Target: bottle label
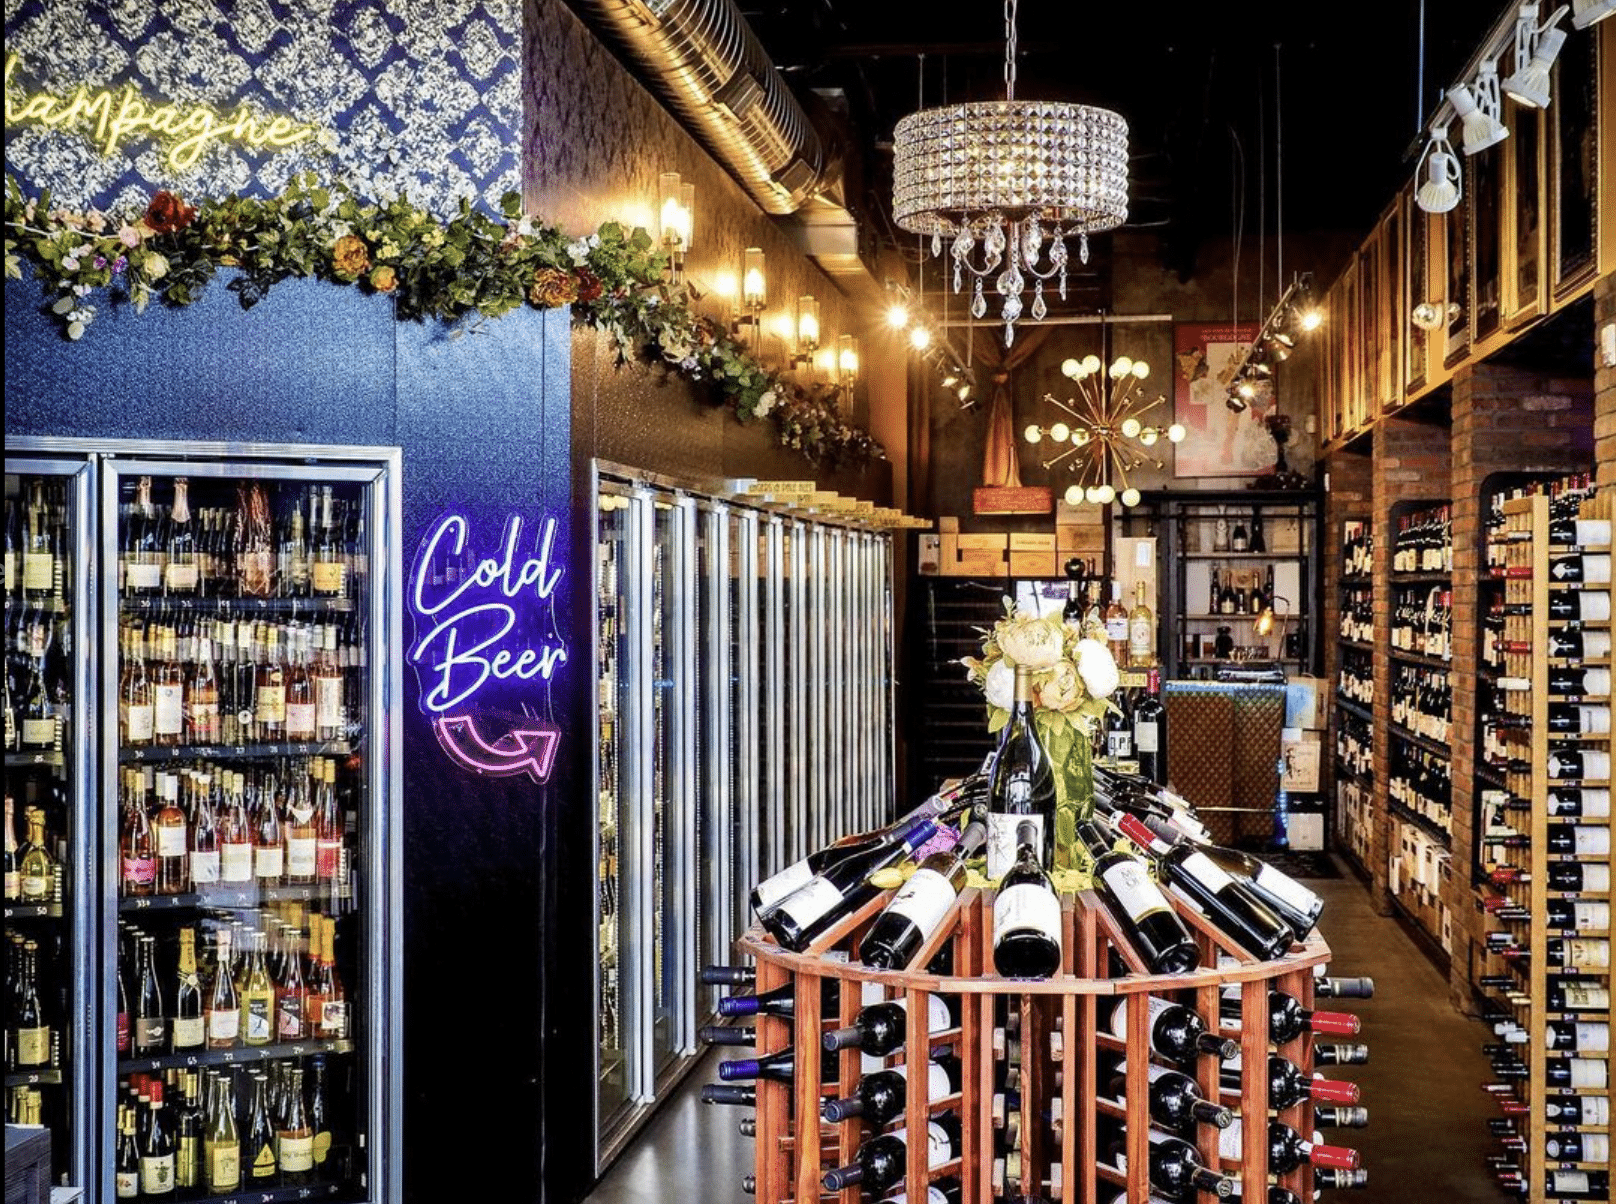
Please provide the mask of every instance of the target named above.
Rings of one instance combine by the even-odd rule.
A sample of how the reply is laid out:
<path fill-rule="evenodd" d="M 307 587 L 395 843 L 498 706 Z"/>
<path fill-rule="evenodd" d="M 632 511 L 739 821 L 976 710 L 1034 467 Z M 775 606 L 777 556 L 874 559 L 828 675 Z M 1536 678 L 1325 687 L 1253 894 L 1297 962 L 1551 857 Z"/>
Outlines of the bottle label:
<path fill-rule="evenodd" d="M 115 1026 L 115 1033 L 116 1051 L 120 1054 L 127 1054 L 130 1049 L 131 1030 L 129 1013 L 125 1011 L 116 1013 Z"/>
<path fill-rule="evenodd" d="M 1220 1130 L 1218 1134 L 1219 1155 L 1221 1159 L 1232 1161 L 1240 1161 L 1242 1157 L 1243 1136 L 1241 1123 L 1238 1119 L 1227 1128 Z"/>
<path fill-rule="evenodd" d="M 26 901 L 41 901 L 47 898 L 51 889 L 51 879 L 47 876 L 39 874 L 25 874 L 21 876 L 20 885 L 21 898 Z"/>
<path fill-rule="evenodd" d="M 297 994 L 286 994 L 280 998 L 277 1010 L 277 1020 L 278 1036 L 283 1040 L 300 1040 L 304 1037 L 303 1008 L 302 998 Z"/>
<path fill-rule="evenodd" d="M 314 1166 L 313 1136 L 292 1136 L 281 1134 L 277 1139 L 280 1170 L 285 1173 L 307 1172 Z"/>
<path fill-rule="evenodd" d="M 843 901 L 843 894 L 834 884 L 823 878 L 817 876 L 793 893 L 780 904 L 780 908 L 800 928 L 805 928 L 816 922 Z"/>
<path fill-rule="evenodd" d="M 1573 939 L 1565 942 L 1565 966 L 1578 969 L 1608 969 L 1610 964 L 1610 947 L 1608 941 L 1600 940 Z"/>
<path fill-rule="evenodd" d="M 1171 912 L 1170 905 L 1139 862 L 1130 859 L 1109 867 L 1102 876 L 1115 895 L 1124 912 L 1137 922 L 1152 914 Z"/>
<path fill-rule="evenodd" d="M 1134 729 L 1134 740 L 1137 751 L 1141 753 L 1155 753 L 1159 751 L 1159 723 L 1156 721 L 1136 722 Z"/>
<path fill-rule="evenodd" d="M 55 557 L 49 553 L 35 553 L 25 552 L 22 557 L 23 565 L 24 589 L 31 591 L 49 591 L 54 587 L 55 573 Z"/>
<path fill-rule="evenodd" d="M 193 1048 L 205 1043 L 205 1022 L 203 1016 L 195 1017 L 176 1017 L 173 1022 L 172 1043 L 175 1050 Z"/>
<path fill-rule="evenodd" d="M 162 1016 L 146 1017 L 136 1016 L 134 1042 L 136 1050 L 152 1050 L 158 1048 L 163 1044 L 166 1033 L 166 1022 Z"/>
<path fill-rule="evenodd" d="M 1267 893 L 1277 898 L 1305 916 L 1312 916 L 1319 903 L 1319 897 L 1296 879 L 1264 862 L 1253 880 L 1257 886 Z"/>
<path fill-rule="evenodd" d="M 1606 1061 L 1586 1058 L 1568 1058 L 1569 1084 L 1571 1088 L 1604 1090 L 1608 1083 L 1608 1067 Z"/>
<path fill-rule="evenodd" d="M 178 563 L 170 562 L 166 567 L 164 577 L 166 588 L 172 592 L 194 591 L 198 583 L 198 567 L 193 563 Z"/>
<path fill-rule="evenodd" d="M 158 735 L 179 735 L 183 730 L 183 686 L 176 684 L 164 684 L 155 686 L 154 697 L 154 727 Z"/>
<path fill-rule="evenodd" d="M 51 1042 L 49 1025 L 33 1028 L 24 1028 L 16 1030 L 16 1053 L 17 1061 L 20 1066 L 42 1066 L 48 1063 L 50 1054 Z"/>
<path fill-rule="evenodd" d="M 189 722 L 194 740 L 199 743 L 210 743 L 217 740 L 219 731 L 219 709 L 216 702 L 193 702 L 188 706 Z"/>
<path fill-rule="evenodd" d="M 1194 878 L 1214 894 L 1235 882 L 1232 877 L 1203 853 L 1196 851 L 1187 856 L 1179 863 L 1178 870 Z"/>
<path fill-rule="evenodd" d="M 133 857 L 125 856 L 122 860 L 122 878 L 126 885 L 136 886 L 153 884 L 155 878 L 155 860 L 150 857 Z"/>
<path fill-rule="evenodd" d="M 155 563 L 130 561 L 125 568 L 125 587 L 130 590 L 151 591 L 160 588 L 162 581 L 162 566 Z"/>
<path fill-rule="evenodd" d="M 193 849 L 190 853 L 190 873 L 193 886 L 199 886 L 215 884 L 220 880 L 221 858 L 218 849 L 205 851 Z"/>
<path fill-rule="evenodd" d="M 129 743 L 144 743 L 152 740 L 154 725 L 154 715 L 152 706 L 148 704 L 131 704 L 124 708 L 125 741 Z"/>
<path fill-rule="evenodd" d="M 57 725 L 56 717 L 43 718 L 23 718 L 21 730 L 21 742 L 25 745 L 39 747 L 47 747 L 55 744 Z"/>
<path fill-rule="evenodd" d="M 274 1001 L 271 995 L 265 994 L 247 998 L 242 1009 L 245 1031 L 243 1040 L 250 1044 L 266 1044 L 273 1038 L 273 1025 Z"/>
<path fill-rule="evenodd" d="M 314 878 L 317 872 L 316 840 L 312 837 L 289 837 L 286 843 L 286 861 L 288 875 L 293 878 Z"/>
<path fill-rule="evenodd" d="M 1108 618 L 1105 622 L 1106 637 L 1109 642 L 1124 643 L 1128 642 L 1130 637 L 1128 620 L 1124 617 Z"/>
<path fill-rule="evenodd" d="M 341 709 L 343 690 L 343 678 L 323 676 L 315 680 L 316 706 L 316 724 L 321 729 L 337 728 L 341 722 Z"/>
<path fill-rule="evenodd" d="M 342 847 L 340 840 L 321 839 L 316 842 L 316 876 L 323 879 L 333 879 L 338 875 L 340 864 L 340 855 Z"/>
<path fill-rule="evenodd" d="M 927 1136 L 928 1168 L 934 1169 L 953 1159 L 953 1149 L 952 1140 L 947 1130 L 935 1122 L 929 1122 Z"/>
<path fill-rule="evenodd" d="M 284 685 L 257 686 L 255 694 L 255 719 L 260 724 L 281 724 L 285 722 L 286 702 L 286 693 Z"/>
<path fill-rule="evenodd" d="M 889 913 L 908 919 L 922 933 L 922 941 L 931 935 L 954 902 L 956 894 L 949 880 L 935 870 L 922 868 L 915 873 L 896 894 L 888 908 Z"/>
<path fill-rule="evenodd" d="M 251 1165 L 251 1177 L 255 1179 L 268 1178 L 274 1176 L 276 1169 L 276 1159 L 273 1144 L 267 1142 L 256 1152 Z"/>
<path fill-rule="evenodd" d="M 312 567 L 312 589 L 315 594 L 338 595 L 343 594 L 345 582 L 345 565 L 339 561 L 316 561 Z"/>
<path fill-rule="evenodd" d="M 1590 1194 L 1592 1190 L 1590 1175 L 1585 1171 L 1552 1170 L 1550 1174 L 1550 1184 L 1553 1193 L 1567 1193 Z"/>
<path fill-rule="evenodd" d="M 215 1041 L 234 1041 L 238 1038 L 240 1030 L 240 1011 L 236 1007 L 227 1009 L 213 1009 L 208 1012 L 207 1019 L 208 1039 Z"/>
<path fill-rule="evenodd" d="M 1021 823 L 1033 823 L 1037 830 L 1037 849 L 1042 850 L 1044 837 L 1044 817 L 1040 815 L 993 812 L 987 813 L 986 876 L 991 881 L 999 881 L 1014 865 L 1017 849 L 1017 831 Z"/>
<path fill-rule="evenodd" d="M 221 846 L 220 857 L 220 879 L 225 882 L 244 882 L 251 881 L 253 874 L 253 845 L 245 843 L 226 843 Z"/>
<path fill-rule="evenodd" d="M 157 1156 L 142 1156 L 140 1162 L 140 1184 L 141 1192 L 147 1195 L 171 1193 L 175 1187 L 174 1154 Z"/>
<path fill-rule="evenodd" d="M 995 899 L 993 938 L 995 946 L 1009 933 L 1030 930 L 1042 933 L 1059 945 L 1061 937 L 1061 916 L 1059 899 L 1049 888 L 1037 883 L 1019 883 L 999 892 Z"/>
<path fill-rule="evenodd" d="M 802 859 L 766 879 L 757 886 L 759 912 L 769 910 L 786 897 L 811 881 L 814 875 L 806 859 Z"/>
<path fill-rule="evenodd" d="M 289 704 L 286 707 L 285 731 L 288 738 L 303 737 L 313 737 L 316 730 L 316 705 L 312 703 L 304 704 Z"/>
<path fill-rule="evenodd" d="M 118 1171 L 115 1175 L 115 1196 L 119 1199 L 138 1199 L 140 1192 L 140 1177 L 138 1172 Z"/>
<path fill-rule="evenodd" d="M 344 1038 L 347 1033 L 347 1001 L 326 999 L 321 1009 L 319 1028 L 321 1036 L 336 1039 Z"/>
<path fill-rule="evenodd" d="M 284 874 L 284 848 L 279 844 L 272 846 L 259 845 L 254 847 L 254 860 L 256 878 L 278 881 Z"/>
<path fill-rule="evenodd" d="M 21 890 L 20 877 L 16 869 L 8 868 L 4 874 L 4 895 L 7 900 L 18 898 Z"/>
<path fill-rule="evenodd" d="M 178 1140 L 178 1152 L 176 1164 L 176 1182 L 179 1187 L 193 1187 L 200 1186 L 200 1141 L 195 1135 L 181 1135 Z"/>
<path fill-rule="evenodd" d="M 1591 825 L 1575 825 L 1573 832 L 1574 851 L 1579 858 L 1587 856 L 1608 857 L 1610 853 L 1610 832 L 1608 827 Z"/>
<path fill-rule="evenodd" d="M 176 824 L 166 823 L 158 825 L 156 829 L 158 855 L 163 858 L 182 857 L 187 854 L 187 834 L 183 822 Z"/>

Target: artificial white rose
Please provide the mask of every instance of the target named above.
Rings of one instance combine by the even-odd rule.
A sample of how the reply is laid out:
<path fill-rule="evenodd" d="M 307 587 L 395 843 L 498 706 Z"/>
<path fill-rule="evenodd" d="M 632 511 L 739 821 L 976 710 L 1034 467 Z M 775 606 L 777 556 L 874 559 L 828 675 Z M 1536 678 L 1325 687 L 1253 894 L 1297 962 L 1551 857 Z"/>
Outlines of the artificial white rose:
<path fill-rule="evenodd" d="M 1015 674 L 1009 663 L 1001 659 L 988 670 L 984 683 L 984 691 L 989 705 L 1000 709 L 1009 710 L 1014 706 Z"/>
<path fill-rule="evenodd" d="M 1037 669 L 1049 668 L 1063 657 L 1063 633 L 1058 622 L 1026 616 L 1019 616 L 1007 624 L 1001 624 L 995 635 L 1000 649 L 1014 664 Z"/>
<path fill-rule="evenodd" d="M 1077 644 L 1077 671 L 1090 695 L 1095 698 L 1106 698 L 1115 690 L 1119 682 L 1118 668 L 1107 646 L 1097 640 L 1085 638 Z"/>
<path fill-rule="evenodd" d="M 1039 688 L 1039 698 L 1041 705 L 1049 709 L 1068 711 L 1084 699 L 1083 687 L 1075 667 L 1070 661 L 1062 660 L 1055 663 L 1051 678 Z"/>

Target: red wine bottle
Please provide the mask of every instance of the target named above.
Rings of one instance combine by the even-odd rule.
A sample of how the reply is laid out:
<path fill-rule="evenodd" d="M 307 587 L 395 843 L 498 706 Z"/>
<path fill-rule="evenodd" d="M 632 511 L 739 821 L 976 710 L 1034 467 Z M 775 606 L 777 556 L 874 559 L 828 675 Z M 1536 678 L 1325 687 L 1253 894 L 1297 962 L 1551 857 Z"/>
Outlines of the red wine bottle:
<path fill-rule="evenodd" d="M 1024 819 L 1016 835 L 1018 849 L 1013 867 L 1004 875 L 994 902 L 993 951 L 995 972 L 1006 978 L 1041 979 L 1058 972 L 1062 959 L 1062 920 L 1059 900 L 1039 854 L 1040 830 L 1031 820 Z"/>
<path fill-rule="evenodd" d="M 837 1192 L 856 1185 L 871 1193 L 884 1192 L 902 1180 L 906 1174 L 908 1134 L 903 1130 L 894 1130 L 861 1143 L 852 1163 L 826 1171 L 821 1179 L 826 1192 Z M 960 1127 L 957 1116 L 948 1113 L 930 1117 L 924 1137 L 928 1146 L 927 1165 L 933 1169 L 950 1161 L 961 1152 Z"/>
<path fill-rule="evenodd" d="M 1292 930 L 1274 911 L 1243 887 L 1240 882 L 1187 841 L 1169 842 L 1153 834 L 1139 819 L 1125 814 L 1115 822 L 1121 832 L 1154 857 L 1167 884 L 1250 954 L 1271 961 L 1287 953 L 1295 938 Z"/>
<path fill-rule="evenodd" d="M 793 1081 L 795 1073 L 794 1050 L 789 1047 L 780 1051 L 756 1058 L 721 1061 L 718 1066 L 719 1076 L 725 1083 L 761 1079 L 769 1079 L 785 1082 Z"/>
<path fill-rule="evenodd" d="M 1355 1083 L 1330 1080 L 1306 1075 L 1292 1062 L 1278 1055 L 1270 1055 L 1267 1061 L 1269 1107 L 1277 1110 L 1291 1107 L 1305 1099 L 1326 1103 L 1356 1104 L 1360 1098 L 1360 1089 Z M 1241 1062 L 1237 1059 L 1225 1063 L 1220 1069 L 1220 1083 L 1225 1092 L 1232 1091 L 1237 1095 L 1242 1085 Z"/>
<path fill-rule="evenodd" d="M 953 905 L 966 880 L 966 861 L 980 849 L 987 838 L 985 825 L 975 821 L 969 825 L 954 848 L 930 855 L 903 885 L 871 927 L 859 946 L 859 958 L 864 964 L 878 969 L 904 969 L 935 931 Z"/>
<path fill-rule="evenodd" d="M 1222 1105 L 1206 1099 L 1197 1082 L 1180 1071 L 1151 1062 L 1147 1067 L 1150 1116 L 1154 1122 L 1169 1130 L 1183 1132 L 1198 1123 L 1226 1129 L 1234 1120 L 1234 1113 Z M 1118 1065 L 1110 1081 L 1110 1093 L 1119 1100 L 1126 1098 L 1126 1061 Z"/>
<path fill-rule="evenodd" d="M 1150 878 L 1147 866 L 1140 859 L 1115 850 L 1095 822 L 1087 821 L 1077 824 L 1077 836 L 1094 859 L 1094 889 L 1128 941 L 1153 974 L 1181 974 L 1199 966 L 1199 953 L 1195 942 L 1155 882 Z"/>
<path fill-rule="evenodd" d="M 1286 1174 L 1308 1161 L 1317 1167 L 1354 1170 L 1360 1166 L 1361 1156 L 1357 1150 L 1306 1141 L 1293 1128 L 1278 1121 L 1269 1121 L 1267 1135 L 1269 1173 Z M 1243 1155 L 1243 1124 L 1238 1118 L 1235 1123 L 1219 1134 L 1219 1153 L 1222 1158 L 1231 1161 L 1240 1161 Z"/>
<path fill-rule="evenodd" d="M 1208 1054 L 1227 1060 L 1239 1055 L 1239 1045 L 1235 1041 L 1209 1033 L 1201 1017 L 1189 1008 L 1152 995 L 1143 996 L 1149 1015 L 1147 1030 L 1151 1051 L 1156 1055 L 1184 1065 L 1193 1063 L 1199 1054 Z M 1130 996 L 1116 1001 L 1107 1023 L 1108 1031 L 1120 1040 L 1128 1040 L 1127 1015 L 1131 1002 L 1140 996 Z"/>
<path fill-rule="evenodd" d="M 902 1116 L 907 1100 L 907 1068 L 899 1064 L 862 1077 L 848 1096 L 824 1100 L 821 1108 L 823 1119 L 833 1123 L 858 1117 L 877 1129 Z M 927 1100 L 937 1101 L 960 1091 L 960 1064 L 956 1058 L 944 1057 L 928 1063 Z"/>
<path fill-rule="evenodd" d="M 934 820 L 926 819 L 909 826 L 892 842 L 838 860 L 759 917 L 763 925 L 782 947 L 799 953 L 821 933 L 874 897 L 879 889 L 868 882 L 870 874 L 907 856 L 931 838 L 937 825 Z"/>
<path fill-rule="evenodd" d="M 756 1028 L 749 1026 L 729 1026 L 709 1025 L 698 1029 L 697 1038 L 707 1044 L 723 1046 L 754 1046 L 756 1042 Z"/>
<path fill-rule="evenodd" d="M 704 1084 L 700 1094 L 701 1101 L 706 1104 L 720 1104 L 756 1107 L 756 1087 L 727 1084 Z"/>
<path fill-rule="evenodd" d="M 907 1004 L 902 1000 L 889 1000 L 863 1007 L 850 1025 L 828 1030 L 822 1035 L 822 1046 L 827 1053 L 847 1048 L 858 1048 L 867 1055 L 884 1057 L 895 1052 L 903 1046 L 906 1034 Z M 948 997 L 937 994 L 927 994 L 927 1031 L 934 1035 L 957 1026 L 956 1004 Z"/>
<path fill-rule="evenodd" d="M 1360 1017 L 1347 1013 L 1304 1009 L 1294 995 L 1272 990 L 1268 993 L 1269 1017 L 1269 1040 L 1275 1044 L 1284 1044 L 1308 1032 L 1338 1036 L 1356 1035 L 1361 1029 Z M 1232 985 L 1224 988 L 1220 1003 L 1220 1012 L 1225 1028 L 1237 1028 L 1241 1015 L 1240 986 Z"/>
<path fill-rule="evenodd" d="M 1148 1135 L 1148 1178 L 1153 1188 L 1171 1199 L 1191 1199 L 1196 1192 L 1208 1193 L 1223 1200 L 1234 1194 L 1237 1186 L 1234 1180 L 1206 1166 L 1196 1147 L 1187 1141 L 1152 1128 Z M 1118 1168 L 1126 1173 L 1126 1139 L 1120 1123 L 1105 1126 L 1110 1133 L 1108 1142 L 1103 1145 Z M 1220 1146 L 1228 1132 L 1238 1131 L 1237 1123 L 1220 1133 Z"/>

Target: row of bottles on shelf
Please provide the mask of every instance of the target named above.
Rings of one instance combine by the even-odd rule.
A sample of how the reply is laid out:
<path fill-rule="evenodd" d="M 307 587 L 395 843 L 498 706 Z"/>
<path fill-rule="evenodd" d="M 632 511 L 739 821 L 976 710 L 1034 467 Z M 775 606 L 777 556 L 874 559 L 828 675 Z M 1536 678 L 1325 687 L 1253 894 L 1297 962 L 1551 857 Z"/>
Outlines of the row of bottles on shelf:
<path fill-rule="evenodd" d="M 1147 669 L 1157 665 L 1156 645 L 1157 641 L 1155 614 L 1146 601 L 1146 584 L 1142 581 L 1136 583 L 1134 605 L 1129 609 L 1122 597 L 1122 584 L 1116 580 L 1109 583 L 1109 604 L 1101 605 L 1106 579 L 1096 573 L 1094 561 L 1073 556 L 1066 563 L 1067 597 L 1062 614 L 1063 621 L 1077 626 L 1089 637 L 1106 643 L 1117 665 L 1122 668 Z"/>
<path fill-rule="evenodd" d="M 280 758 L 243 769 L 203 762 L 167 770 L 130 766 L 120 772 L 120 892 L 127 898 L 211 892 L 283 885 L 317 885 L 336 898 L 351 894 L 352 856 L 345 833 L 354 812 L 349 774 L 339 792 L 335 758 Z"/>
<path fill-rule="evenodd" d="M 153 500 L 152 477 L 139 477 L 133 500 L 119 506 L 118 589 L 127 596 L 348 599 L 369 571 L 363 504 L 336 495 L 333 486 L 279 486 L 271 499 L 271 487 L 256 479 L 234 483 L 233 505 L 228 498 L 229 484 L 217 485 L 219 505 L 192 508 L 188 478 L 174 478 L 170 503 L 166 507 Z"/>
<path fill-rule="evenodd" d="M 43 933 L 29 935 L 12 928 L 7 935 L 5 1062 L 8 1073 L 37 1071 L 62 1066 L 64 1032 L 59 1021 L 65 1010 L 69 984 L 64 977 L 68 969 L 61 955 L 61 935 Z"/>
<path fill-rule="evenodd" d="M 1119 767 L 1124 763 L 1133 763 L 1140 776 L 1149 781 L 1160 782 L 1165 776 L 1167 761 L 1167 715 L 1159 698 L 1160 676 L 1157 670 L 1149 670 L 1146 688 L 1120 690 L 1112 697 L 1116 708 L 1107 712 L 1103 724 L 1095 727 L 1096 761 Z"/>
<path fill-rule="evenodd" d="M 1441 588 L 1424 589 L 1403 587 L 1392 592 L 1391 642 L 1392 648 L 1444 660 L 1451 659 L 1452 590 Z"/>
<path fill-rule="evenodd" d="M 227 1050 L 313 1040 L 346 1040 L 354 1021 L 336 955 L 336 919 L 289 903 L 247 913 L 211 913 L 196 924 L 184 924 L 156 933 L 134 925 L 121 925 L 117 977 L 119 1011 L 116 1035 L 117 1054 L 123 1058 L 156 1058 L 188 1051 Z"/>
<path fill-rule="evenodd" d="M 1399 517 L 1393 539 L 1391 571 L 1395 573 L 1436 572 L 1452 572 L 1451 506 L 1444 503 L 1408 513 Z"/>
<path fill-rule="evenodd" d="M 1501 534 L 1507 526 L 1504 507 L 1507 502 L 1544 494 L 1549 500 L 1549 539 L 1551 546 L 1610 549 L 1611 535 L 1609 520 L 1581 518 L 1582 505 L 1596 495 L 1593 473 L 1575 473 L 1555 479 L 1521 483 L 1489 494 L 1486 526 L 1489 536 Z M 1499 576 L 1507 561 L 1503 550 L 1489 541 L 1486 565 Z"/>
<path fill-rule="evenodd" d="M 1392 740 L 1389 749 L 1388 795 L 1392 800 L 1429 821 L 1443 832 L 1451 832 L 1451 766 L 1448 758 L 1400 740 Z"/>
<path fill-rule="evenodd" d="M 1452 690 L 1449 672 L 1443 670 L 1407 665 L 1395 665 L 1393 671 L 1390 714 L 1391 722 L 1433 741 L 1445 744 L 1449 737 L 1452 709 Z"/>
<path fill-rule="evenodd" d="M 1350 578 L 1371 576 L 1373 567 L 1373 539 L 1372 526 L 1367 520 L 1346 520 L 1343 525 L 1342 554 L 1342 576 Z"/>
<path fill-rule="evenodd" d="M 1336 734 L 1336 754 L 1340 767 L 1347 773 L 1361 777 L 1367 777 L 1373 773 L 1373 745 L 1371 724 L 1365 719 L 1349 712 L 1343 712 L 1337 717 Z"/>
<path fill-rule="evenodd" d="M 1338 684 L 1338 691 L 1342 697 L 1363 707 L 1371 707 L 1374 701 L 1374 674 L 1373 655 L 1367 651 L 1344 647 L 1341 651 Z"/>
<path fill-rule="evenodd" d="M 4 743 L 7 752 L 61 752 L 63 736 L 62 725 L 71 704 L 71 626 L 65 613 L 26 602 L 14 608 L 8 607 L 6 626 L 4 693 Z"/>
<path fill-rule="evenodd" d="M 309 623 L 181 613 L 125 618 L 120 627 L 120 678 L 118 690 L 118 736 L 125 747 L 333 741 L 356 736 L 363 722 L 367 654 L 364 621 L 356 612 Z"/>
<path fill-rule="evenodd" d="M 351 1152 L 346 1134 L 340 1133 L 340 1117 L 345 1114 L 338 1097 L 351 1090 L 342 1072 L 323 1054 L 302 1058 L 279 1059 L 252 1066 L 173 1070 L 162 1075 L 132 1074 L 120 1080 L 113 1159 L 113 1198 L 180 1200 L 344 1179 Z"/>
<path fill-rule="evenodd" d="M 23 816 L 26 839 L 19 844 L 16 839 L 14 798 L 8 793 L 5 798 L 5 830 L 4 897 L 6 903 L 46 904 L 63 902 L 65 868 L 62 859 L 65 841 L 53 840 L 47 832 L 47 820 L 44 806 L 25 805 Z"/>
<path fill-rule="evenodd" d="M 62 482 L 35 477 L 27 481 L 27 488 L 15 497 L 8 494 L 5 499 L 4 583 L 8 606 L 15 600 L 61 600 L 68 584 L 64 579 L 68 564 L 68 555 L 73 545 L 67 529 L 66 485 Z"/>
<path fill-rule="evenodd" d="M 1364 643 L 1374 643 L 1373 591 L 1364 585 L 1345 588 L 1342 595 L 1339 625 L 1339 635 L 1341 639 Z"/>
<path fill-rule="evenodd" d="M 1226 570 L 1222 578 L 1215 567 L 1211 572 L 1209 595 L 1209 613 L 1221 615 L 1258 615 L 1273 605 L 1276 594 L 1273 565 L 1267 567 L 1265 581 L 1260 584 L 1253 579 L 1251 586 L 1243 588 L 1237 584 L 1234 572 Z"/>

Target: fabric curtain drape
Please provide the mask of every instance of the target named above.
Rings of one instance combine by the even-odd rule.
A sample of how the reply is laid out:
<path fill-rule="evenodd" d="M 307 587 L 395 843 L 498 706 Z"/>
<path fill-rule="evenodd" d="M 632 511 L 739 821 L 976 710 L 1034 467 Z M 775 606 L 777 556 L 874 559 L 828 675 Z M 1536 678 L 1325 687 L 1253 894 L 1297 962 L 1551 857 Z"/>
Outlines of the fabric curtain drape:
<path fill-rule="evenodd" d="M 976 338 L 973 350 L 976 361 L 992 376 L 993 392 L 989 409 L 982 477 L 983 485 L 989 487 L 1020 487 L 1017 434 L 1012 404 L 1010 382 L 1015 371 L 1033 357 L 1050 335 L 1050 327 L 1025 330 L 1008 350 L 992 332 L 983 332 Z"/>

